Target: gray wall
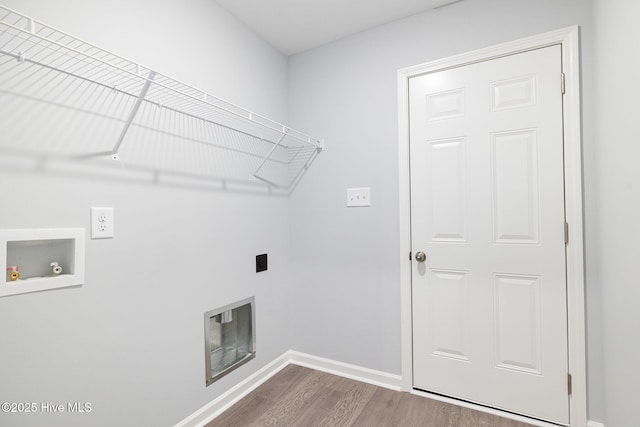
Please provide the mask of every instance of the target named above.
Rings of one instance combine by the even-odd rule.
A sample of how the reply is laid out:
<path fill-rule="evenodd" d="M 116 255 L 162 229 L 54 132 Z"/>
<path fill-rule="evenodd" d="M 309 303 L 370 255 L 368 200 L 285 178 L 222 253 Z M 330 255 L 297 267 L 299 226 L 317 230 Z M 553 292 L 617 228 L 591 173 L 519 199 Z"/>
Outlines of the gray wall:
<path fill-rule="evenodd" d="M 211 191 L 189 185 L 169 186 L 113 173 L 108 178 L 61 169 L 54 173 L 7 167 L 0 152 L 0 184 L 12 192 L 14 204 L 1 203 L 0 228 L 88 227 L 90 206 L 112 206 L 115 210 L 115 240 L 87 240 L 85 284 L 81 287 L 0 298 L 0 401 L 21 402 L 92 402 L 90 414 L 0 414 L 0 425 L 24 426 L 165 426 L 175 424 L 290 348 L 288 294 L 287 268 L 288 234 L 285 222 L 287 199 L 262 195 Z M 6 0 L 3 4 L 181 80 L 276 119 L 286 119 L 286 59 L 209 0 L 150 1 Z M 203 312 L 252 295 L 256 296 L 258 357 L 206 389 L 204 374 Z M 269 270 L 256 276 L 254 255 L 269 252 Z M 0 147 L 6 142 L 0 134 Z"/>
<path fill-rule="evenodd" d="M 303 300 L 295 343 L 297 350 L 391 373 L 401 373 L 399 278 L 397 107 L 397 69 L 572 25 L 581 25 L 582 42 L 584 123 L 585 219 L 586 223 L 589 411 L 592 420 L 604 420 L 599 288 L 595 252 L 596 244 L 596 167 L 593 133 L 593 36 L 591 2 L 582 0 L 466 0 L 459 3 L 388 24 L 292 57 L 289 61 L 289 111 L 291 123 L 326 138 L 327 149 L 302 182 L 292 198 L 292 216 L 296 219 L 292 226 L 292 273 L 298 300 Z M 346 209 L 345 188 L 371 185 L 372 208 Z"/>
<path fill-rule="evenodd" d="M 621 427 L 638 425 L 637 399 L 640 382 L 640 372 L 635 365 L 640 358 L 640 341 L 637 336 L 640 329 L 640 311 L 638 305 L 640 290 L 634 270 L 640 250 L 640 147 L 636 133 L 640 89 L 636 83 L 640 61 L 636 46 L 640 36 L 637 20 L 640 15 L 640 2 L 624 0 L 596 0 L 594 11 L 596 34 L 596 69 L 597 80 L 596 100 L 597 154 L 596 187 L 598 202 L 596 211 L 597 225 L 597 261 L 602 292 L 603 338 L 605 383 L 604 394 L 607 427 Z"/>

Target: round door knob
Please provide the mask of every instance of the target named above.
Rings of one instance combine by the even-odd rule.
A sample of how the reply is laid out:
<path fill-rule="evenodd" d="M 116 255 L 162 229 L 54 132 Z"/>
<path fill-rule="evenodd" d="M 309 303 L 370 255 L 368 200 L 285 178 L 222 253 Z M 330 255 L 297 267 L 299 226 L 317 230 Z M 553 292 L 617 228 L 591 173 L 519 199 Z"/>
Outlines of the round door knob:
<path fill-rule="evenodd" d="M 426 259 L 426 255 L 424 252 L 420 251 L 416 253 L 415 258 L 418 262 L 424 262 Z"/>

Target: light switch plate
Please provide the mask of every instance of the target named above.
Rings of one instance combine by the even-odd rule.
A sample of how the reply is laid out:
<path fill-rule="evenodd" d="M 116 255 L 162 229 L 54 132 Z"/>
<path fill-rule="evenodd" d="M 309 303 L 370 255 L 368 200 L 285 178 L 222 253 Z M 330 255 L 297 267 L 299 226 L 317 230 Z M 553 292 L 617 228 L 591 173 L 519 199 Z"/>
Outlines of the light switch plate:
<path fill-rule="evenodd" d="M 347 188 L 347 207 L 367 207 L 371 206 L 370 195 L 370 187 L 363 187 L 359 188 Z"/>

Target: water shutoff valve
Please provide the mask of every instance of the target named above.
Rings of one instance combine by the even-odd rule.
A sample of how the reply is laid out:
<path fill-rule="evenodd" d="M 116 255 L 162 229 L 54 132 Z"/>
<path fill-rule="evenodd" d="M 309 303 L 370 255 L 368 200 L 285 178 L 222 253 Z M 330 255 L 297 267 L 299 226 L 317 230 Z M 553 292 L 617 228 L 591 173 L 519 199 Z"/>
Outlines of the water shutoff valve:
<path fill-rule="evenodd" d="M 18 270 L 18 266 L 10 266 L 5 269 L 8 271 L 10 271 L 10 273 L 9 277 L 11 281 L 15 281 L 19 279 L 20 275 L 19 271 Z"/>
<path fill-rule="evenodd" d="M 59 266 L 58 262 L 51 262 L 50 265 L 52 268 L 52 272 L 54 275 L 58 275 L 62 273 L 62 268 L 63 267 Z"/>

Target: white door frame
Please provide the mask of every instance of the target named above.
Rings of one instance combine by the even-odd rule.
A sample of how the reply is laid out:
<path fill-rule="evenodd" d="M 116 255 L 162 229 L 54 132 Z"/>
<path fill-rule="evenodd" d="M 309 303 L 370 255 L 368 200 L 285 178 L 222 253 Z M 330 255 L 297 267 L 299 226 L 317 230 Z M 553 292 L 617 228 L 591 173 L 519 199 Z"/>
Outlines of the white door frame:
<path fill-rule="evenodd" d="M 565 214 L 569 229 L 569 241 L 567 245 L 567 291 L 569 370 L 572 377 L 572 393 L 570 397 L 570 426 L 575 427 L 587 426 L 586 371 L 586 354 L 584 280 L 582 179 L 579 38 L 579 28 L 574 26 L 423 64 L 398 70 L 399 176 L 400 252 L 401 318 L 402 389 L 406 391 L 413 390 L 411 287 L 411 262 L 408 257 L 411 249 L 409 140 L 409 110 L 408 105 L 409 79 L 414 76 L 492 59 L 557 44 L 562 45 L 562 68 L 565 75 L 565 93 L 563 100 L 565 191 Z"/>

